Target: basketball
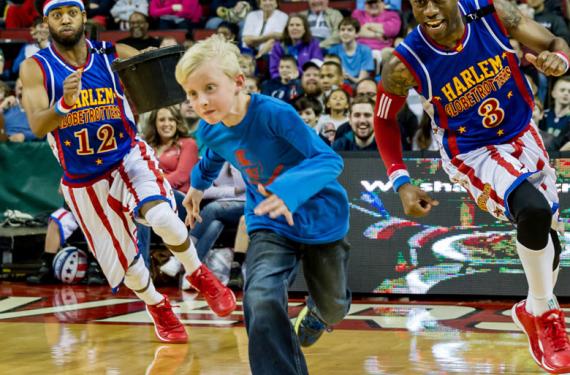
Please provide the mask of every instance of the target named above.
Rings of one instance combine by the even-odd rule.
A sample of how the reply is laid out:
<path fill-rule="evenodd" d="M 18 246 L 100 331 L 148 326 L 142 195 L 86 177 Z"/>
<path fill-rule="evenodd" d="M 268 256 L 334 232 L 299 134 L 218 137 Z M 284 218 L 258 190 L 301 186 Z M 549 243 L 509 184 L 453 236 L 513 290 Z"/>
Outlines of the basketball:
<path fill-rule="evenodd" d="M 66 284 L 74 284 L 80 282 L 85 276 L 88 265 L 87 262 L 87 256 L 85 252 L 75 247 L 71 246 L 63 249 L 57 253 L 53 260 L 53 266 L 55 278 Z"/>

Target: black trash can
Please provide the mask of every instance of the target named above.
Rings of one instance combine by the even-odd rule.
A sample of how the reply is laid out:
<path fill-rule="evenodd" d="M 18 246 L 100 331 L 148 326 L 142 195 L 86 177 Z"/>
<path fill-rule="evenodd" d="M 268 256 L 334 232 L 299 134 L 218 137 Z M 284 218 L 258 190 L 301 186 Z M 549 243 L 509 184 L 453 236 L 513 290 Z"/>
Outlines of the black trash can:
<path fill-rule="evenodd" d="M 175 75 L 176 64 L 185 51 L 184 47 L 180 46 L 170 46 L 167 47 L 148 51 L 132 57 L 128 59 L 124 59 L 115 60 L 112 64 L 112 70 L 117 72 L 129 97 L 139 114 L 183 102 L 187 97 L 181 86 L 176 82 Z"/>

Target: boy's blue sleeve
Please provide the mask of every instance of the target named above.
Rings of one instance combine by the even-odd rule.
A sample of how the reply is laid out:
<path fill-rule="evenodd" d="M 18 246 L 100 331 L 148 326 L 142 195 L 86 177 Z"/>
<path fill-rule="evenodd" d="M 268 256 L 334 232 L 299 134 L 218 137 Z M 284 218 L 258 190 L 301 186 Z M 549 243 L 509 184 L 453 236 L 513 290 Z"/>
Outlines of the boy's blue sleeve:
<path fill-rule="evenodd" d="M 191 173 L 190 180 L 191 178 L 191 186 L 196 189 L 204 191 L 212 185 L 213 181 L 217 178 L 222 167 L 225 161 L 221 156 L 209 148 L 206 148 L 204 155 L 194 167 Z"/>
<path fill-rule="evenodd" d="M 363 57 L 364 57 L 362 66 L 361 70 L 372 71 L 374 71 L 375 65 L 374 66 L 374 61 L 372 51 L 368 46 L 362 46 L 367 48 L 363 48 Z"/>
<path fill-rule="evenodd" d="M 328 184 L 334 181 L 341 174 L 343 167 L 343 159 L 320 139 L 316 133 L 305 124 L 300 116 L 296 113 L 292 107 L 288 106 L 275 113 L 270 124 L 276 134 L 287 141 L 290 145 L 299 151 L 306 158 L 297 165 L 276 178 L 274 182 L 267 186 L 268 190 L 280 197 L 285 203 L 290 211 L 294 212 L 304 203 L 320 191 Z"/>

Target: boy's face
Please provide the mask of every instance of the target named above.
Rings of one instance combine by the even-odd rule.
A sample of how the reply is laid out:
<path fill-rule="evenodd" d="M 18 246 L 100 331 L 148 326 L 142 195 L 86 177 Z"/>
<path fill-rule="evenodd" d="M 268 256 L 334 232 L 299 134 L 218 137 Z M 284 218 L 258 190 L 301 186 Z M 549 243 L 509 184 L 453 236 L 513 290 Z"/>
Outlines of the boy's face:
<path fill-rule="evenodd" d="M 257 82 L 254 78 L 248 77 L 246 79 L 245 86 L 245 90 L 248 94 L 253 93 L 258 93 L 260 92 L 258 87 Z"/>
<path fill-rule="evenodd" d="M 240 56 L 238 59 L 239 66 L 242 71 L 244 75 L 249 76 L 253 75 L 255 68 L 251 58 L 248 56 Z"/>
<path fill-rule="evenodd" d="M 355 28 L 351 25 L 341 25 L 339 29 L 339 36 L 342 42 L 344 43 L 348 43 L 354 41 L 356 37 L 356 32 Z"/>
<path fill-rule="evenodd" d="M 348 108 L 349 104 L 347 99 L 347 95 L 343 92 L 339 91 L 336 91 L 331 94 L 327 103 L 327 105 L 331 110 L 340 111 L 346 111 Z"/>
<path fill-rule="evenodd" d="M 183 86 L 189 100 L 195 112 L 204 120 L 209 124 L 215 124 L 224 120 L 227 116 L 231 115 L 231 111 L 235 104 L 238 95 L 242 89 L 245 89 L 245 77 L 241 74 L 236 75 L 233 79 L 227 76 L 221 68 L 215 64 L 206 64 L 204 63 L 188 76 Z"/>
<path fill-rule="evenodd" d="M 342 82 L 342 77 L 339 73 L 337 68 L 332 65 L 323 65 L 320 70 L 320 86 L 323 91 L 328 91 L 333 88 L 334 85 L 339 86 Z"/>
<path fill-rule="evenodd" d="M 298 69 L 295 63 L 291 61 L 287 60 L 281 60 L 279 64 L 279 74 L 282 80 L 287 82 L 293 79 L 295 79 L 299 77 Z"/>
<path fill-rule="evenodd" d="M 318 119 L 313 109 L 309 107 L 302 110 L 298 112 L 300 116 L 306 124 L 310 126 L 311 127 L 315 127 L 317 123 Z"/>
<path fill-rule="evenodd" d="M 551 94 L 554 100 L 557 104 L 565 106 L 570 104 L 570 82 L 559 81 L 555 83 L 555 84 Z"/>

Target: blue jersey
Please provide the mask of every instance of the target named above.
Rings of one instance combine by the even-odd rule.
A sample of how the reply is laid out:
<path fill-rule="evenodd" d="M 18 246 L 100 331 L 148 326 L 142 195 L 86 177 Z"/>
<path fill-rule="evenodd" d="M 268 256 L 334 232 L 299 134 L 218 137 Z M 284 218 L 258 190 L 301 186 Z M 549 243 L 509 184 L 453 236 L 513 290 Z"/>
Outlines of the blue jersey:
<path fill-rule="evenodd" d="M 112 71 L 110 65 L 117 56 L 111 43 L 87 40 L 88 56 L 84 67 L 75 67 L 66 62 L 51 45 L 32 56 L 40 66 L 44 77 L 44 84 L 51 107 L 63 96 L 63 82 L 65 78 L 79 68 L 83 68 L 80 95 L 72 109 L 61 121 L 59 127 L 52 131 L 48 137 L 53 150 L 64 171 L 64 180 L 71 183 L 86 183 L 96 180 L 115 168 L 129 151 L 135 141 L 136 127 L 132 113 L 126 100 L 117 74 Z"/>
<path fill-rule="evenodd" d="M 248 232 L 263 229 L 271 230 L 294 241 L 310 244 L 323 244 L 341 239 L 347 234 L 349 214 L 347 193 L 336 179 L 343 169 L 343 160 L 309 128 L 290 105 L 268 96 L 252 94 L 247 113 L 239 125 L 228 127 L 220 123 L 210 125 L 201 120 L 197 131 L 198 136 L 207 147 L 205 155 L 194 168 L 191 175 L 192 187 L 203 190 L 209 187 L 218 174 L 225 160 L 235 166 L 242 174 L 246 183 L 246 202 L 245 213 Z M 267 190 L 279 196 L 293 214 L 295 226 L 289 226 L 283 217 L 272 219 L 267 215 L 257 217 L 252 210 L 266 198 L 258 192 L 258 183 L 266 186 Z"/>
<path fill-rule="evenodd" d="M 519 62 L 515 52 L 510 45 L 506 31 L 495 11 L 466 24 L 465 31 L 462 39 L 453 50 L 445 49 L 430 39 L 419 26 L 410 33 L 394 52 L 413 74 L 418 84 L 418 91 L 434 105 L 434 123 L 443 130 L 442 144 L 449 158 L 484 146 L 506 142 L 527 128 L 532 118 L 533 97 L 527 81 L 519 68 Z M 458 5 L 463 15 L 470 14 L 492 3 L 492 0 L 459 0 Z"/>

